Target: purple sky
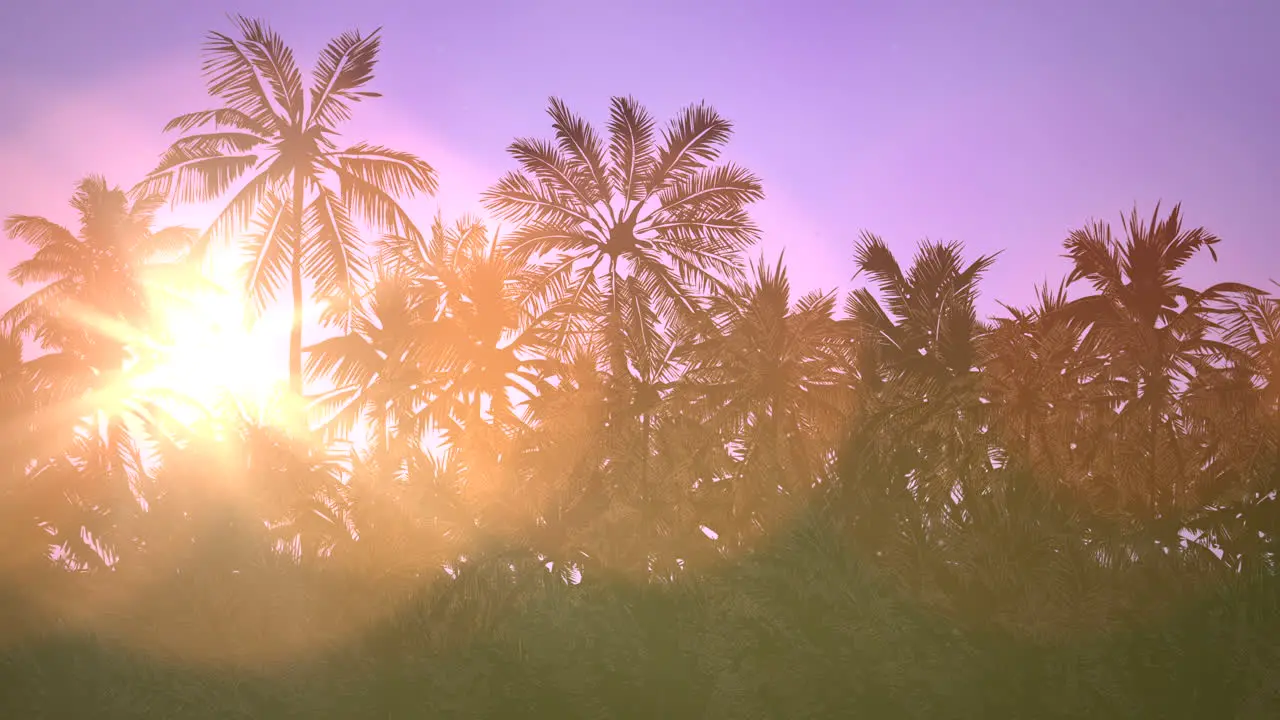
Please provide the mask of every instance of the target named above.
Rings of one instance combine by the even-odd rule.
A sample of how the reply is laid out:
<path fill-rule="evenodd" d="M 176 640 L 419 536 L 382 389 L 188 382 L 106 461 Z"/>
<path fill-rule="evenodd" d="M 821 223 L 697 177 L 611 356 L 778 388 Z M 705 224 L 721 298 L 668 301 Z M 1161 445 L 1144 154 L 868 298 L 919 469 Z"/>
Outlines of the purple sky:
<path fill-rule="evenodd" d="M 756 208 L 769 256 L 785 246 L 794 282 L 803 288 L 849 286 L 851 244 L 862 228 L 881 234 L 905 256 L 923 238 L 963 240 L 972 254 L 1005 250 L 985 286 L 987 297 L 1025 302 L 1034 283 L 1066 272 L 1059 245 L 1069 230 L 1094 217 L 1113 220 L 1136 203 L 1146 216 L 1158 200 L 1183 202 L 1188 219 L 1225 237 L 1220 264 L 1196 263 L 1189 274 L 1197 283 L 1227 278 L 1261 284 L 1280 275 L 1280 244 L 1274 219 L 1280 188 L 1280 4 L 1273 0 L 1236 0 L 1220 3 L 1147 0 L 1051 2 L 696 2 L 506 2 L 256 2 L 183 4 L 167 0 L 113 2 L 43 0 L 0 8 L 0 215 L 31 212 L 70 221 L 66 200 L 79 176 L 96 171 L 127 187 L 149 169 L 167 141 L 159 132 L 167 118 L 208 105 L 199 72 L 202 37 L 208 29 L 230 30 L 223 10 L 263 17 L 282 33 L 308 67 L 322 42 L 347 28 L 384 26 L 384 51 L 375 87 L 386 96 L 361 107 L 347 139 L 367 139 L 420 153 L 442 173 L 441 207 L 447 219 L 478 208 L 478 194 L 511 164 L 503 149 L 516 135 L 550 136 L 544 101 L 553 93 L 602 126 L 610 94 L 633 94 L 664 120 L 683 105 L 705 98 L 737 124 L 727 156 L 762 175 L 769 199 Z M 5 240 L 0 255 L 5 267 L 26 251 Z M 414 204 L 424 223 L 438 203 Z M 0 284 L 0 302 L 12 301 L 16 291 Z"/>

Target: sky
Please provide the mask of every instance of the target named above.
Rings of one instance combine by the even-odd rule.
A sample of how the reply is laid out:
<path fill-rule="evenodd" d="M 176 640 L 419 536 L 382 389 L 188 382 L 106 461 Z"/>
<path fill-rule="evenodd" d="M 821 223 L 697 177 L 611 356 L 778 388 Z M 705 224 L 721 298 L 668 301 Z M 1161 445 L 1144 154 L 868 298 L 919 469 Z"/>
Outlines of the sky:
<path fill-rule="evenodd" d="M 878 233 L 904 258 L 924 239 L 963 241 L 970 255 L 1003 252 L 984 286 L 985 301 L 1029 302 L 1034 284 L 1066 274 L 1061 244 L 1069 232 L 1092 219 L 1118 221 L 1121 212 L 1182 202 L 1187 220 L 1225 238 L 1216 266 L 1203 257 L 1187 270 L 1194 285 L 1228 279 L 1263 285 L 1280 275 L 1280 245 L 1274 211 L 1280 187 L 1280 4 L 1272 0 L 1235 0 L 1226 3 L 1144 0 L 1051 2 L 902 0 L 830 2 L 660 2 L 474 1 L 449 3 L 326 0 L 182 4 L 166 0 L 107 2 L 43 0 L 0 7 L 0 215 L 35 214 L 73 223 L 67 201 L 78 178 L 94 171 L 127 188 L 151 168 L 168 141 L 160 129 L 176 114 L 211 106 L 200 75 L 201 45 L 208 30 L 230 31 L 229 12 L 261 17 L 279 31 L 308 68 L 325 40 L 349 29 L 383 27 L 384 47 L 373 88 L 385 95 L 360 106 L 345 136 L 416 152 L 441 172 L 438 198 L 409 205 L 424 225 L 438 208 L 448 220 L 480 209 L 479 194 L 514 164 L 504 149 L 517 136 L 551 137 L 546 99 L 558 95 L 603 130 L 610 96 L 632 94 L 664 121 L 688 104 L 705 100 L 736 123 L 725 157 L 761 175 L 768 198 L 752 210 L 765 235 L 761 250 L 770 259 L 784 248 L 793 283 L 801 289 L 853 288 L 852 245 L 862 230 Z M 7 267 L 28 252 L 15 241 L 0 238 L 0 263 Z M 20 291 L 0 281 L 0 303 L 11 304 Z M 197 225 L 210 215 L 191 209 L 177 218 Z"/>

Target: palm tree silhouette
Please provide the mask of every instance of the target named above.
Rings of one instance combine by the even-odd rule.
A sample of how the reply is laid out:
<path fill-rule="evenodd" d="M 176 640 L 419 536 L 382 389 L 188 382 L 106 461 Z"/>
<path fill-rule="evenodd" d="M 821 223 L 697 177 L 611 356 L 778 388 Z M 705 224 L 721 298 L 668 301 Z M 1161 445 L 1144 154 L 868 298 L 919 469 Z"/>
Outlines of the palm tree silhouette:
<path fill-rule="evenodd" d="M 36 247 L 35 255 L 14 265 L 8 276 L 21 285 L 39 281 L 46 284 L 0 316 L 0 328 L 17 336 L 32 338 L 48 352 L 35 360 L 32 369 L 40 380 L 61 386 L 63 393 L 74 393 L 73 386 L 101 386 L 101 377 L 120 372 L 142 336 L 151 330 L 148 283 L 157 279 L 150 271 L 181 259 L 194 240 L 195 232 L 181 226 L 152 231 L 155 214 L 165 201 L 160 195 L 144 195 L 130 203 L 125 193 L 96 175 L 85 178 L 78 185 L 70 204 L 78 213 L 81 227 L 79 235 L 45 217 L 13 215 L 4 222 L 7 233 Z"/>
<path fill-rule="evenodd" d="M 308 369 L 313 375 L 331 377 L 338 387 L 316 399 L 316 407 L 340 437 L 363 419 L 371 423 L 376 448 L 387 449 L 393 434 L 417 444 L 425 431 L 436 430 L 457 441 L 470 424 L 494 421 L 508 434 L 522 424 L 512 391 L 527 396 L 534 394 L 548 363 L 537 354 L 542 342 L 533 315 L 535 309 L 522 304 L 522 269 L 503 253 L 495 235 L 490 236 L 482 223 L 466 217 L 447 229 L 438 218 L 433 226 L 431 241 L 417 251 L 396 239 L 384 243 L 377 267 L 377 279 L 356 312 L 351 332 L 319 342 L 309 349 Z"/>
<path fill-rule="evenodd" d="M 189 133 L 175 140 L 143 185 L 144 191 L 162 190 L 178 201 L 207 201 L 221 196 L 244 176 L 249 177 L 209 227 L 204 239 L 223 237 L 242 229 L 256 215 L 260 230 L 245 246 L 252 258 L 247 277 L 248 289 L 258 302 L 273 297 L 286 276 L 293 292 L 289 363 L 290 389 L 300 396 L 303 382 L 302 344 L 303 276 L 314 278 L 320 296 L 343 304 L 366 273 L 355 222 L 414 237 L 418 232 L 396 198 L 421 192 L 434 193 L 437 183 L 434 168 L 412 154 L 362 142 L 341 150 L 334 141 L 338 125 L 350 118 L 354 103 L 379 95 L 363 88 L 372 80 L 380 43 L 379 34 L 345 33 L 327 43 L 313 72 L 309 97 L 292 53 L 277 34 L 259 21 L 238 16 L 232 19 L 241 38 L 210 32 L 204 67 L 210 95 L 225 104 L 220 108 L 179 115 L 164 129 Z"/>
<path fill-rule="evenodd" d="M 17 215 L 6 219 L 7 232 L 37 247 L 34 256 L 15 265 L 9 276 L 20 283 L 47 283 L 0 317 L 0 326 L 17 337 L 32 337 L 46 352 L 24 362 L 24 374 L 32 395 L 29 475 L 40 496 L 39 506 L 45 518 L 74 506 L 97 518 L 95 538 L 106 538 L 105 528 L 135 510 L 133 499 L 144 493 L 149 479 L 130 425 L 145 416 L 145 398 L 134 397 L 125 382 L 130 373 L 145 365 L 156 330 L 152 321 L 152 293 L 176 278 L 169 271 L 181 267 L 196 234 L 183 226 L 152 230 L 155 214 L 165 199 L 155 194 L 140 196 L 131 203 L 122 189 L 110 187 L 101 176 L 89 176 L 79 183 L 70 203 L 80 216 L 80 234 L 42 217 Z M 64 519 L 58 528 L 78 543 L 76 533 L 85 521 Z"/>
<path fill-rule="evenodd" d="M 811 292 L 792 303 L 791 285 L 780 255 L 776 265 L 755 262 L 751 278 L 710 299 L 709 314 L 713 324 L 683 352 L 689 363 L 677 392 L 689 396 L 689 404 L 698 420 L 716 429 L 722 439 L 740 444 L 740 461 L 735 464 L 731 480 L 713 485 L 730 496 L 723 523 L 712 523 L 725 542 L 731 541 L 728 531 L 748 532 L 779 504 L 779 488 L 799 500 L 824 471 L 847 414 L 849 382 L 839 350 L 845 335 L 834 317 L 835 293 Z"/>
<path fill-rule="evenodd" d="M 371 452 L 383 456 L 399 447 L 407 451 L 416 448 L 424 432 L 422 410 L 434 396 L 428 375 L 421 371 L 416 362 L 419 344 L 432 343 L 432 325 L 439 303 L 439 290 L 394 270 L 375 266 L 374 281 L 364 300 L 354 308 L 350 332 L 322 340 L 308 348 L 307 369 L 310 378 L 329 378 L 336 387 L 313 400 L 313 410 L 334 439 L 348 439 L 361 422 L 367 425 Z"/>
<path fill-rule="evenodd" d="M 1071 233 L 1063 245 L 1074 267 L 1067 281 L 1087 280 L 1095 293 L 1070 302 L 1061 309 L 1083 328 L 1086 343 L 1096 342 L 1106 355 L 1118 413 L 1109 429 L 1127 440 L 1112 446 L 1121 452 L 1105 461 L 1114 468 L 1109 474 L 1120 497 L 1144 507 L 1146 511 L 1172 519 L 1189 495 L 1192 479 L 1178 462 L 1177 403 L 1180 391 L 1203 369 L 1220 361 L 1234 361 L 1240 353 L 1236 347 L 1214 336 L 1216 307 L 1236 294 L 1255 295 L 1261 291 L 1239 283 L 1219 283 L 1199 292 L 1183 284 L 1176 273 L 1198 252 L 1207 249 L 1216 260 L 1214 248 L 1221 240 L 1202 228 L 1184 229 L 1179 205 L 1162 220 L 1158 205 L 1147 224 L 1138 217 L 1136 209 L 1123 221 L 1124 241 L 1115 238 L 1108 223 L 1096 222 Z"/>
<path fill-rule="evenodd" d="M 987 255 L 965 264 L 959 243 L 922 242 L 910 267 L 904 271 L 883 239 L 866 232 L 854 248 L 859 273 L 867 273 L 880 291 L 881 301 L 866 287 L 851 292 L 846 305 L 847 324 L 855 349 L 856 390 L 852 411 L 857 419 L 843 452 L 841 481 L 837 489 L 854 528 L 865 541 L 879 547 L 918 589 L 954 521 L 964 515 L 963 506 L 977 493 L 990 460 L 980 432 L 983 413 L 978 382 L 979 340 L 985 329 L 975 316 L 979 280 L 995 259 Z"/>
<path fill-rule="evenodd" d="M 651 115 L 631 98 L 614 98 L 611 105 L 608 152 L 593 127 L 553 97 L 549 107 L 557 142 L 520 138 L 508 148 L 522 168 L 503 177 L 485 195 L 486 206 L 501 217 L 525 223 L 509 240 L 510 252 L 517 261 L 538 260 L 533 291 L 558 311 L 551 323 L 562 345 L 585 330 L 603 340 L 609 372 L 619 383 L 628 373 L 622 315 L 628 305 L 648 306 L 657 321 L 694 313 L 698 294 L 713 291 L 740 273 L 739 255 L 759 234 L 744 208 L 764 196 L 756 176 L 733 164 L 712 166 L 731 133 L 731 124 L 705 104 L 686 108 L 657 141 Z"/>

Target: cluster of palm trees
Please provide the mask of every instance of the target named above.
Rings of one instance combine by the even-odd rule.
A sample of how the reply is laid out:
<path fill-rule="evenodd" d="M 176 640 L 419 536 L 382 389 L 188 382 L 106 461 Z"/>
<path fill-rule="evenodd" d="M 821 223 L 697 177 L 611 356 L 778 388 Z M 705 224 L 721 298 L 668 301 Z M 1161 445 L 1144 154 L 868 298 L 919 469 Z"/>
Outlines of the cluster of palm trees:
<path fill-rule="evenodd" d="M 995 258 L 966 259 L 958 244 L 924 243 L 905 268 L 881 238 L 865 233 L 855 244 L 855 270 L 872 284 L 849 294 L 793 292 L 783 262 L 748 262 L 759 233 L 747 211 L 764 193 L 753 173 L 719 159 L 732 125 L 707 105 L 691 106 L 660 131 L 652 115 L 631 98 L 614 98 L 604 135 L 556 99 L 550 105 L 553 139 L 519 139 L 508 148 L 517 165 L 483 196 L 486 209 L 516 228 L 501 236 L 473 217 L 420 228 L 399 201 L 437 189 L 436 172 L 416 155 L 363 142 L 341 148 L 337 129 L 371 93 L 379 36 L 348 32 L 326 45 L 307 85 L 288 47 L 263 23 L 237 18 L 235 35 L 211 33 L 204 67 L 215 108 L 181 115 L 165 128 L 179 134 L 151 174 L 127 193 L 91 176 L 74 194 L 78 233 L 39 217 L 11 216 L 5 230 L 36 249 L 9 274 L 16 282 L 45 284 L 4 315 L 0 373 L 6 561 L 97 569 L 160 562 L 188 570 L 272 562 L 412 573 L 444 567 L 457 578 L 483 547 L 502 546 L 500 572 L 577 579 L 602 571 L 665 582 L 745 551 L 814 506 L 839 523 L 855 547 L 912 590 L 957 611 L 1005 614 L 1032 625 L 1078 608 L 1119 569 L 1168 567 L 1208 574 L 1273 569 L 1280 522 L 1280 301 L 1261 289 L 1226 282 L 1203 290 L 1184 286 L 1177 273 L 1197 252 L 1213 252 L 1219 238 L 1184 224 L 1180 210 L 1124 219 L 1119 238 L 1105 222 L 1083 227 L 1064 242 L 1072 271 L 1059 287 L 1042 287 L 1035 303 L 984 321 L 975 310 L 981 278 Z M 310 405 L 306 430 L 256 422 L 227 410 L 205 423 L 170 424 L 158 399 L 128 383 L 157 343 L 149 292 L 229 242 L 245 254 L 243 289 L 254 313 L 290 291 L 289 386 Z M 166 202 L 225 202 L 206 231 L 152 227 Z M 310 289 L 331 335 L 305 347 L 303 314 Z"/>

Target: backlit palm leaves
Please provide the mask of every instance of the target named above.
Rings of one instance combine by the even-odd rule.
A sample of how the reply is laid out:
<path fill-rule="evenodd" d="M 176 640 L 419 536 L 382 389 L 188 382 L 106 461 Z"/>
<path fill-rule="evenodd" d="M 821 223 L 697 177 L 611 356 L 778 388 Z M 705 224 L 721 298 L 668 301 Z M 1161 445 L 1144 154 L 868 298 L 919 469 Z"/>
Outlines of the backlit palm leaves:
<path fill-rule="evenodd" d="M 698 105 L 685 109 L 658 139 L 652 117 L 631 98 L 615 98 L 611 105 L 607 144 L 594 129 L 555 98 L 548 107 L 556 134 L 555 142 L 520 138 L 508 148 L 522 169 L 507 174 L 485 194 L 486 205 L 499 216 L 524 223 L 509 241 L 515 259 L 536 262 L 534 293 L 555 316 L 548 320 L 562 344 L 586 330 L 608 349 L 605 361 L 615 379 L 627 375 L 623 314 L 642 306 L 657 322 L 691 314 L 698 307 L 700 296 L 720 288 L 737 275 L 739 254 L 757 239 L 758 232 L 746 213 L 746 205 L 764 196 L 757 178 L 735 164 L 715 165 L 732 126 L 708 106 Z"/>
<path fill-rule="evenodd" d="M 143 339 L 151 330 L 150 295 L 147 285 L 159 264 L 180 259 L 195 238 L 195 232 L 178 226 L 152 231 L 153 220 L 164 199 L 157 195 L 147 195 L 130 202 L 122 190 L 110 187 L 101 176 L 89 176 L 79 183 L 70 203 L 78 214 L 81 227 L 78 234 L 43 217 L 15 215 L 6 219 L 5 230 L 10 236 L 34 246 L 35 254 L 13 266 L 9 277 L 20 284 L 45 283 L 43 287 L 7 311 L 0 320 L 4 331 L 31 338 L 55 355 L 43 357 L 35 369 L 42 380 L 55 381 L 44 372 L 58 370 L 58 384 L 88 383 L 91 376 L 121 371 L 128 357 L 140 354 Z"/>
<path fill-rule="evenodd" d="M 1183 229 L 1178 206 L 1162 220 L 1158 208 L 1149 223 L 1143 223 L 1134 211 L 1124 222 L 1125 241 L 1114 239 L 1109 225 L 1100 222 L 1073 233 L 1064 244 L 1075 267 L 1068 280 L 1087 279 L 1096 293 L 1073 301 L 1062 309 L 1084 328 L 1083 342 L 1095 341 L 1106 356 L 1117 412 L 1109 431 L 1126 439 L 1104 458 L 1101 481 L 1114 484 L 1119 504 L 1158 514 L 1173 514 L 1196 501 L 1196 463 L 1190 463 L 1178 442 L 1178 396 L 1191 379 L 1225 363 L 1237 362 L 1238 348 L 1216 337 L 1215 309 L 1234 294 L 1253 294 L 1253 289 L 1237 283 L 1220 283 L 1200 292 L 1182 284 L 1175 273 L 1200 250 L 1212 251 L 1219 239 L 1201 228 Z"/>
<path fill-rule="evenodd" d="M 81 180 L 71 202 L 81 226 L 78 234 L 43 217 L 16 215 L 6 219 L 6 232 L 36 247 L 32 257 L 15 265 L 9 276 L 19 283 L 42 282 L 46 284 L 9 310 L 0 320 L 16 354 L 18 338 L 31 337 L 35 356 L 6 370 L 3 384 L 8 401 L 22 406 L 22 417 L 7 417 L 6 432 L 17 445 L 6 455 L 27 464 L 19 499 L 39 521 L 54 529 L 71 566 L 114 562 L 113 542 L 128 543 L 129 537 L 110 537 L 133 512 L 140 512 L 137 498 L 146 492 L 147 472 L 126 418 L 136 417 L 138 408 L 120 385 L 134 362 L 147 359 L 154 336 L 152 303 L 165 271 L 180 261 L 196 234 L 185 228 L 151 229 L 163 198 L 152 194 L 129 201 L 124 192 L 95 175 Z M 7 361 L 22 362 L 15 353 Z"/>
<path fill-rule="evenodd" d="M 841 435 L 848 406 L 850 383 L 842 361 L 844 334 L 834 317 L 835 293 L 811 292 L 792 304 L 790 283 L 780 257 L 775 267 L 757 263 L 752 277 L 736 284 L 731 292 L 715 296 L 708 306 L 712 323 L 686 351 L 690 365 L 678 390 L 698 418 L 733 446 L 732 453 L 736 458 L 724 477 L 704 477 L 699 489 L 705 495 L 726 494 L 733 499 L 724 504 L 728 514 L 722 519 L 704 519 L 728 542 L 728 533 L 753 534 L 753 528 L 772 524 L 765 520 L 786 495 L 794 502 L 808 497 L 811 486 L 822 476 Z"/>
<path fill-rule="evenodd" d="M 852 292 L 839 318 L 834 293 L 794 293 L 783 265 L 743 262 L 758 233 L 746 210 L 764 195 L 754 175 L 719 158 L 731 125 L 705 104 L 687 108 L 662 133 L 635 100 L 615 97 L 602 135 L 558 100 L 550 101 L 553 140 L 519 139 L 508 149 L 519 165 L 484 194 L 487 209 L 518 226 L 503 237 L 471 218 L 421 234 L 398 202 L 436 187 L 433 169 L 412 155 L 363 143 L 341 150 L 335 131 L 369 93 L 379 36 L 348 33 L 327 44 L 307 84 L 280 38 L 257 21 L 236 18 L 236 35 L 211 34 L 204 68 L 216 109 L 179 116 L 167 128 L 180 133 L 132 202 L 97 178 L 82 182 L 74 203 L 82 221 L 79 235 L 40 218 L 12 217 L 6 229 L 37 248 L 12 277 L 49 284 L 3 316 L 9 342 L 0 358 L 0 419 L 6 422 L 5 500 L 28 509 L 22 546 L 54 546 L 68 568 L 144 562 L 179 572 L 216 560 L 226 532 L 249 538 L 221 570 L 278 559 L 407 576 L 449 567 L 433 603 L 489 625 L 548 588 L 614 573 L 642 582 L 673 583 L 775 535 L 811 503 L 914 597 L 949 612 L 1034 632 L 1071 627 L 1086 616 L 1110 621 L 1166 586 L 1131 578 L 1194 579 L 1276 565 L 1280 315 L 1273 297 L 1236 283 L 1195 290 L 1176 277 L 1189 258 L 1219 241 L 1203 229 L 1183 230 L 1179 209 L 1146 223 L 1126 217 L 1123 240 L 1098 223 L 1068 237 L 1069 278 L 987 322 L 977 316 L 978 284 L 994 257 L 966 260 L 958 243 L 924 243 L 906 267 L 880 238 L 866 233 L 854 244 L 856 268 L 872 285 Z M 202 240 L 243 233 L 245 303 L 256 316 L 287 286 L 292 293 L 291 390 L 315 382 L 314 408 L 328 433 L 303 441 L 232 413 L 161 435 L 147 421 L 129 428 L 98 394 L 129 367 L 145 367 L 152 264 L 188 250 L 191 232 L 149 229 L 161 200 L 202 201 L 230 196 Z M 314 280 L 322 322 L 337 334 L 302 348 L 303 282 Z M 357 238 L 362 225 L 378 233 L 373 263 Z M 148 458 L 138 430 L 154 434 L 158 447 Z"/>
<path fill-rule="evenodd" d="M 416 359 L 421 347 L 437 339 L 431 331 L 439 311 L 440 289 L 423 278 L 414 278 L 393 270 L 380 268 L 364 300 L 353 309 L 351 332 L 324 340 L 309 348 L 308 369 L 313 377 L 330 379 L 336 387 L 318 398 L 317 407 L 333 438 L 349 438 L 360 423 L 365 422 L 373 450 L 381 453 L 391 451 L 395 437 L 410 443 L 425 431 L 420 415 L 432 396 L 429 379 L 418 366 Z"/>
<path fill-rule="evenodd" d="M 210 33 L 204 67 L 210 95 L 224 105 L 215 109 L 184 114 L 170 121 L 165 130 L 187 133 L 172 143 L 143 187 L 163 191 L 178 202 L 205 201 L 221 197 L 247 177 L 209 228 L 206 238 L 223 238 L 241 230 L 256 216 L 261 229 L 247 245 L 252 259 L 247 288 L 257 301 L 272 298 L 287 279 L 292 292 L 293 322 L 290 340 L 290 384 L 296 395 L 301 392 L 303 277 L 315 279 L 319 296 L 345 301 L 366 275 L 355 222 L 412 236 L 418 232 L 400 206 L 398 198 L 420 192 L 433 193 L 437 182 L 434 170 L 415 155 L 363 142 L 341 149 L 334 141 L 338 125 L 350 118 L 354 104 L 378 94 L 365 89 L 372 79 L 380 43 L 378 34 L 345 33 L 326 44 L 312 74 L 309 94 L 291 51 L 276 33 L 256 20 L 235 17 L 239 39 L 219 32 Z"/>
<path fill-rule="evenodd" d="M 934 542 L 948 523 L 959 521 L 965 497 L 979 489 L 981 468 L 989 463 L 987 448 L 970 440 L 980 431 L 982 408 L 978 394 L 978 339 L 985 328 L 976 320 L 977 283 L 994 258 L 984 256 L 968 264 L 962 260 L 958 243 L 922 243 L 910 268 L 904 272 L 883 240 L 867 233 L 855 247 L 858 269 L 876 283 L 884 304 L 865 288 L 852 292 L 846 306 L 854 350 L 858 389 L 854 410 L 858 420 L 852 435 L 856 449 L 847 449 L 864 477 L 845 491 L 861 494 L 873 527 L 889 518 L 870 509 L 885 501 L 905 514 L 907 524 L 899 529 L 918 550 Z"/>
<path fill-rule="evenodd" d="M 436 327 L 443 341 L 423 350 L 418 363 L 433 368 L 439 379 L 442 402 L 438 405 L 436 425 L 449 433 L 464 434 L 467 423 L 494 423 L 505 432 L 516 432 L 524 422 L 517 405 L 535 393 L 537 384 L 550 370 L 550 362 L 544 357 L 546 347 L 526 292 L 527 269 L 510 256 L 495 233 L 490 235 L 483 224 L 466 217 L 448 231 L 437 224 L 422 265 L 442 291 L 442 311 Z"/>
<path fill-rule="evenodd" d="M 24 482 L 24 490 L 37 521 L 56 532 L 53 541 L 57 546 L 54 557 L 66 567 L 77 569 L 112 566 L 137 540 L 137 520 L 146 510 L 146 496 L 152 493 L 151 478 L 137 439 L 120 417 L 98 417 L 76 428 L 71 440 L 52 454 L 35 459 Z"/>
<path fill-rule="evenodd" d="M 419 437 L 426 431 L 443 432 L 447 438 L 460 439 L 470 424 L 494 422 L 510 433 L 523 424 L 516 404 L 533 393 L 547 362 L 539 357 L 540 339 L 528 324 L 530 314 L 522 303 L 521 268 L 510 261 L 482 224 L 467 218 L 450 228 L 437 221 L 430 242 L 419 252 L 398 252 L 413 245 L 402 238 L 388 239 L 378 266 L 379 274 L 363 305 L 356 307 L 353 332 L 315 344 L 308 364 L 314 374 L 331 377 L 338 387 L 318 401 L 332 410 L 338 436 L 347 434 L 365 412 L 376 431 L 390 437 L 392 421 L 404 428 L 405 437 Z M 389 403 L 399 403 L 389 417 L 382 417 Z"/>

